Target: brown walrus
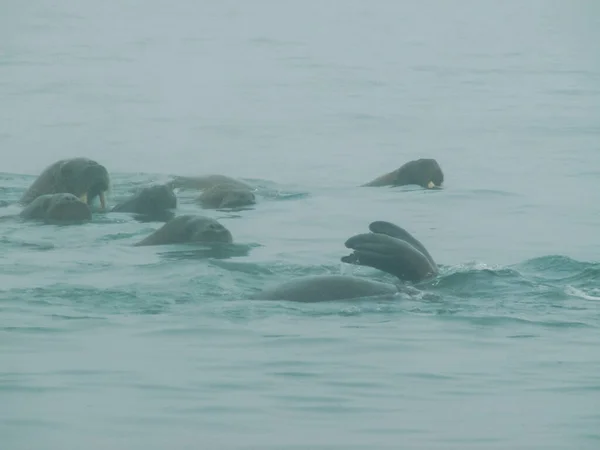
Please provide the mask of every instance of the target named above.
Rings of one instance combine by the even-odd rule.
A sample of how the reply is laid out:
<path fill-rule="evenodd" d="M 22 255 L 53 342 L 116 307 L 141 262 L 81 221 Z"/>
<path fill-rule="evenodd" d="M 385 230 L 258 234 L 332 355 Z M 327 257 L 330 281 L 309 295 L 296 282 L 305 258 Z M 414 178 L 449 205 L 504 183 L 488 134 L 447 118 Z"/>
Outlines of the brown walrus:
<path fill-rule="evenodd" d="M 255 195 L 250 189 L 227 184 L 219 184 L 205 190 L 198 198 L 197 201 L 205 208 L 221 209 L 222 208 L 237 208 L 252 205 L 256 203 Z"/>
<path fill-rule="evenodd" d="M 164 184 L 160 184 L 152 186 L 144 187 L 129 198 L 113 207 L 111 212 L 119 212 L 130 213 L 142 216 L 150 220 L 168 220 L 174 217 L 174 211 L 177 206 L 177 199 L 171 187 Z"/>
<path fill-rule="evenodd" d="M 99 196 L 102 209 L 106 208 L 105 192 L 109 189 L 110 181 L 108 172 L 104 166 L 88 158 L 80 157 L 60 160 L 47 167 L 38 177 L 23 195 L 19 201 L 23 206 L 28 204 L 41 195 L 60 193 L 71 193 L 88 205 L 92 204 L 93 200 Z"/>
<path fill-rule="evenodd" d="M 232 243 L 233 239 L 230 231 L 216 220 L 209 217 L 197 215 L 181 215 L 172 219 L 141 241 L 133 245 L 136 246 L 161 245 L 171 244 L 192 243 Z"/>
<path fill-rule="evenodd" d="M 409 161 L 397 169 L 381 176 L 364 185 L 373 187 L 390 186 L 418 185 L 427 189 L 440 188 L 444 180 L 444 176 L 440 166 L 435 159 L 429 159 L 423 158 L 417 160 Z"/>
<path fill-rule="evenodd" d="M 31 202 L 20 212 L 19 216 L 24 219 L 29 220 L 42 220 L 49 223 L 74 222 L 86 221 L 91 220 L 92 216 L 89 206 L 73 194 L 67 193 L 57 193 L 55 194 L 45 194 L 37 197 Z"/>

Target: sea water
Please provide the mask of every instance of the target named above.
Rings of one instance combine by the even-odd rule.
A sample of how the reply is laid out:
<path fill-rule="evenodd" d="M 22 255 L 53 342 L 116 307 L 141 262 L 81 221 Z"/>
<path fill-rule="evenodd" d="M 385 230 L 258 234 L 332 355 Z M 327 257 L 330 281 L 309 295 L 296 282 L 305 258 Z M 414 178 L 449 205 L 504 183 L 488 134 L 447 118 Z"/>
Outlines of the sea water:
<path fill-rule="evenodd" d="M 596 449 L 600 447 L 600 58 L 600 4 L 595 1 L 314 1 L 141 1 L 103 2 L 35 0 L 3 3 L 0 14 L 0 372 L 0 449 L 373 449 L 378 448 L 468 449 Z M 174 175 L 222 174 L 242 178 L 257 186 L 257 205 L 241 211 L 201 210 L 191 191 L 178 191 L 178 214 L 202 214 L 219 219 L 235 236 L 231 252 L 212 254 L 192 246 L 133 247 L 162 224 L 136 221 L 131 215 L 96 211 L 90 224 L 62 226 L 17 221 L 18 199 L 44 168 L 62 158 L 86 156 L 106 166 L 111 176 L 110 207 L 145 186 L 166 181 Z M 366 231 L 373 220 L 388 220 L 405 228 L 423 242 L 440 266 L 440 275 L 389 298 L 309 303 L 251 300 L 261 289 L 304 275 L 345 274 L 394 283 L 393 277 L 370 268 L 341 264 L 346 238 Z M 360 185 L 421 156 L 437 158 L 445 174 L 444 190 L 427 191 L 417 187 L 365 188 Z"/>

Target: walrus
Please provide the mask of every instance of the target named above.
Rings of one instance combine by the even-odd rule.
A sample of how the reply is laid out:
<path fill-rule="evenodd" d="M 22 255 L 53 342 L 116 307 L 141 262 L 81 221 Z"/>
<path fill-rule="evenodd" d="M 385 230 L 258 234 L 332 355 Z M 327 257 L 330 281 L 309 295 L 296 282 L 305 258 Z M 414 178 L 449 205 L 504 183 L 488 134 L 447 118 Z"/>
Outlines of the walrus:
<path fill-rule="evenodd" d="M 133 213 L 150 219 L 161 220 L 169 220 L 173 218 L 174 214 L 173 210 L 177 208 L 177 198 L 171 187 L 165 184 L 161 184 L 152 186 L 145 187 L 128 199 L 118 204 L 112 208 L 111 212 L 118 212 Z"/>
<path fill-rule="evenodd" d="M 161 245 L 187 243 L 232 243 L 233 239 L 230 231 L 215 219 L 209 217 L 198 215 L 180 215 L 168 221 L 164 225 L 142 240 L 133 246 L 138 246 Z"/>
<path fill-rule="evenodd" d="M 37 197 L 22 210 L 19 215 L 22 219 L 29 220 L 42 220 L 48 223 L 77 222 L 87 221 L 91 220 L 92 216 L 90 208 L 87 204 L 74 195 L 69 193 L 57 193 L 55 194 L 45 194 Z"/>
<path fill-rule="evenodd" d="M 218 184 L 206 190 L 198 197 L 197 201 L 205 208 L 221 209 L 224 208 L 237 208 L 252 205 L 256 203 L 255 195 L 250 189 L 228 184 Z"/>
<path fill-rule="evenodd" d="M 348 239 L 344 245 L 354 251 L 350 255 L 341 257 L 341 262 L 372 267 L 395 276 L 401 281 L 419 282 L 438 275 L 438 268 L 430 254 L 420 242 L 404 229 L 392 223 L 383 221 L 374 221 L 369 226 L 371 233 L 358 234 Z M 394 294 L 399 292 L 399 285 L 369 280 L 353 276 L 331 275 L 301 277 L 266 289 L 252 298 L 256 299 L 273 300 L 305 301 L 310 302 L 359 298 Z"/>
<path fill-rule="evenodd" d="M 252 187 L 248 184 L 239 180 L 223 175 L 214 174 L 193 177 L 191 176 L 177 176 L 168 183 L 173 188 L 191 189 L 200 190 L 208 189 L 218 185 L 222 185 L 223 184 L 237 187 L 241 189 L 252 189 Z"/>
<path fill-rule="evenodd" d="M 60 160 L 47 167 L 20 198 L 19 203 L 26 205 L 30 203 L 38 197 L 45 194 L 66 193 L 72 194 L 91 206 L 94 199 L 98 196 L 102 209 L 106 208 L 105 192 L 109 189 L 110 181 L 108 172 L 104 166 L 88 158 L 80 157 Z"/>
<path fill-rule="evenodd" d="M 383 175 L 361 186 L 370 187 L 393 186 L 418 185 L 427 189 L 440 188 L 444 180 L 444 175 L 437 161 L 433 159 L 422 158 L 417 160 L 410 161 L 406 163 L 399 168 L 393 171 Z"/>

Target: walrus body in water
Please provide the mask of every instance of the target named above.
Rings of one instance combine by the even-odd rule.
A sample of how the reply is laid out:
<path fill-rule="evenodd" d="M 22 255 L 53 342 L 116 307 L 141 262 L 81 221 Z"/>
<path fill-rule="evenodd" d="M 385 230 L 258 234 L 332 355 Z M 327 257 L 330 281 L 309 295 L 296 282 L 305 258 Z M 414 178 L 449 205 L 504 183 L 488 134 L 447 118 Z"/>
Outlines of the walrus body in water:
<path fill-rule="evenodd" d="M 177 206 L 177 199 L 171 187 L 165 184 L 144 187 L 129 198 L 113 207 L 112 212 L 116 212 L 131 213 L 140 216 L 149 220 L 167 221 L 173 218 L 175 214 L 174 211 Z"/>
<path fill-rule="evenodd" d="M 438 272 L 437 266 L 430 254 L 420 242 L 404 229 L 392 223 L 383 221 L 374 221 L 369 226 L 371 233 L 358 234 L 348 239 L 344 245 L 354 251 L 349 255 L 341 258 L 342 262 L 372 267 L 396 276 L 400 281 L 417 282 L 436 276 Z M 398 286 L 390 283 L 385 283 L 352 276 L 331 275 L 301 277 L 267 289 L 253 297 L 257 299 L 301 301 L 311 302 L 358 298 L 393 294 L 398 292 Z"/>
<path fill-rule="evenodd" d="M 168 221 L 162 226 L 134 246 L 163 245 L 189 243 L 232 243 L 233 239 L 230 231 L 215 219 L 209 217 L 198 215 L 180 215 Z"/>
<path fill-rule="evenodd" d="M 441 188 L 444 178 L 441 168 L 435 159 L 422 158 L 417 160 L 409 161 L 397 169 L 381 176 L 362 186 L 369 187 L 418 185 L 424 188 L 429 189 Z"/>
<path fill-rule="evenodd" d="M 29 220 L 41 220 L 47 223 L 60 223 L 83 222 L 91 220 L 92 216 L 91 211 L 88 205 L 73 194 L 67 193 L 57 193 L 55 194 L 45 194 L 37 197 L 22 210 L 19 215 L 22 219 Z"/>
<path fill-rule="evenodd" d="M 238 208 L 246 206 L 254 205 L 256 202 L 255 196 L 251 189 L 240 187 L 235 185 L 219 184 L 206 190 L 198 197 L 197 202 L 201 204 L 203 208 L 210 209 Z"/>
<path fill-rule="evenodd" d="M 109 189 L 110 180 L 108 172 L 104 166 L 88 158 L 80 157 L 60 160 L 47 167 L 21 197 L 19 203 L 27 205 L 40 196 L 45 194 L 68 193 L 73 194 L 85 203 L 91 206 L 95 197 L 99 198 L 102 210 L 106 208 L 105 192 Z"/>

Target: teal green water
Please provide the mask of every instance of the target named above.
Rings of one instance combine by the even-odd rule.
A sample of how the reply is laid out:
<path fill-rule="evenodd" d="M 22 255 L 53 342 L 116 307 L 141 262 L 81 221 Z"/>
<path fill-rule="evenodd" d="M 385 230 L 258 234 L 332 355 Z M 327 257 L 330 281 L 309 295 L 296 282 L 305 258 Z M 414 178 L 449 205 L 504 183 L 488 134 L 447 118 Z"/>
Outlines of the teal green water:
<path fill-rule="evenodd" d="M 600 445 L 600 210 L 600 58 L 600 4 L 592 0 L 572 2 L 527 1 L 321 2 L 254 1 L 97 3 L 36 1 L 5 4 L 0 15 L 0 283 L 0 449 L 362 449 L 385 448 L 468 449 L 597 449 Z M 251 180 L 260 186 L 256 207 L 240 212 L 201 211 L 188 192 L 179 192 L 179 213 L 202 213 L 219 219 L 233 233 L 235 244 L 227 253 L 211 254 L 192 247 L 131 247 L 161 224 L 137 222 L 126 214 L 96 213 L 91 224 L 64 227 L 20 222 L 9 217 L 20 210 L 14 203 L 47 164 L 71 156 L 88 156 L 107 166 L 112 176 L 111 206 L 137 188 L 179 174 L 221 173 Z M 304 304 L 248 299 L 267 286 L 308 274 L 352 274 L 388 282 L 394 279 L 373 269 L 343 265 L 344 241 L 374 220 L 389 220 L 406 228 L 424 243 L 441 267 L 441 276 L 391 298 Z M 418 157 L 436 157 L 445 172 L 445 190 L 427 192 L 413 187 L 370 189 L 357 186 Z"/>

